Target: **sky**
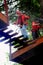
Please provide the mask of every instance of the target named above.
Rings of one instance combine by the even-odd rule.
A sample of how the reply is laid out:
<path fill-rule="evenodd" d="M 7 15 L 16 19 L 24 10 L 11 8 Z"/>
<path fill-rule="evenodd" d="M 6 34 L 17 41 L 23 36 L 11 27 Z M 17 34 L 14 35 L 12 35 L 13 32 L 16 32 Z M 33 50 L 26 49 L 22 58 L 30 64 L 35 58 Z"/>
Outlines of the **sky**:
<path fill-rule="evenodd" d="M 13 65 L 15 63 L 10 61 L 9 60 L 9 55 L 8 57 L 9 51 L 9 44 L 5 44 L 1 42 L 0 43 L 0 65 Z M 14 50 L 15 50 L 15 49 L 14 48 Z"/>

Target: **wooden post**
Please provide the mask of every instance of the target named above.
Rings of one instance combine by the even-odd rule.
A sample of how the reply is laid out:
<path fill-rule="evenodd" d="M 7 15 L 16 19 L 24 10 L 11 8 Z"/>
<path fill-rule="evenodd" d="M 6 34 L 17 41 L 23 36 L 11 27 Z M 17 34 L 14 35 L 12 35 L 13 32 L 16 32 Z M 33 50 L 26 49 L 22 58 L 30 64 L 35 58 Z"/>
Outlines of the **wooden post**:
<path fill-rule="evenodd" d="M 8 8 L 6 0 L 4 0 L 4 7 L 7 19 L 8 24 L 9 24 L 9 20 L 8 13 Z"/>

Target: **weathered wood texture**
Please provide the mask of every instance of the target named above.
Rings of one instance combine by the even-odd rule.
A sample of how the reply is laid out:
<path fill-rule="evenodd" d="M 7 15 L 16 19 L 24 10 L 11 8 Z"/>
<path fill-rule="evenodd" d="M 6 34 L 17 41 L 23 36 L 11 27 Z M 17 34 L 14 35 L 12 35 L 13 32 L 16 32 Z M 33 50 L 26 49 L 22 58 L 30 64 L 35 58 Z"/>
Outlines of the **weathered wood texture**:
<path fill-rule="evenodd" d="M 11 59 L 10 60 L 15 62 L 18 62 L 18 63 L 24 63 L 24 62 L 27 62 L 29 58 L 30 58 L 40 53 L 40 50 L 42 48 L 38 49 L 38 47 L 40 47 L 43 42 L 43 36 L 29 43 L 28 43 L 28 46 L 27 46 L 17 51 L 11 55 Z M 37 51 L 37 50 L 39 50 Z M 37 48 L 36 47 L 37 47 Z M 35 48 L 36 48 L 36 49 Z M 37 50 L 36 49 L 37 49 Z M 36 50 L 36 51 L 35 51 Z"/>
<path fill-rule="evenodd" d="M 7 22 L 7 18 L 4 14 L 0 13 L 0 19 L 4 21 L 6 24 Z"/>

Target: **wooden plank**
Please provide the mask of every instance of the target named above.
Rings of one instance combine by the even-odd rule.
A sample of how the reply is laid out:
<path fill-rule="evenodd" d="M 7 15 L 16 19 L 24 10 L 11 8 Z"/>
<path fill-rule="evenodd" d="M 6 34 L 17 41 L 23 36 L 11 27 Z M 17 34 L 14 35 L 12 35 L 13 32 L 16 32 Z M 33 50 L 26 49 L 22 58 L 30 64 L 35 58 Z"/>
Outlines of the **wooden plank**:
<path fill-rule="evenodd" d="M 34 55 L 34 53 L 32 53 L 32 51 L 29 51 L 41 44 L 41 43 L 43 43 L 43 36 L 29 43 L 28 43 L 28 46 L 27 46 L 13 53 L 11 56 L 11 60 L 13 60 L 14 59 L 15 62 L 15 59 L 18 59 L 17 61 L 19 60 L 21 62 L 19 59 L 21 58 L 21 56 L 24 56 L 24 54 L 31 54 L 29 55 L 30 56 L 30 55 L 33 56 Z M 28 56 L 26 56 L 26 59 Z M 21 59 L 22 60 L 25 58 Z M 18 58 L 19 58 L 19 59 Z"/>
<path fill-rule="evenodd" d="M 0 13 L 0 19 L 4 21 L 4 22 L 8 24 L 7 22 L 7 18 L 4 14 Z"/>

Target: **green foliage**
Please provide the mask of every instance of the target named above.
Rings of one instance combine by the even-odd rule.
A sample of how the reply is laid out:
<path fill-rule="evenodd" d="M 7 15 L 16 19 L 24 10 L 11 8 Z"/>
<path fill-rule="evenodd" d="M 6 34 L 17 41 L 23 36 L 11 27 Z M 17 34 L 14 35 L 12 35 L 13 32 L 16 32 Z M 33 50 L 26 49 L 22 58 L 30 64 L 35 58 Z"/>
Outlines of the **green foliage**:
<path fill-rule="evenodd" d="M 18 9 L 23 10 L 27 12 L 29 11 L 34 12 L 40 12 L 40 5 L 39 0 L 16 0 L 14 1 L 19 1 L 19 4 L 15 6 L 17 7 L 18 5 L 19 7 L 20 8 Z"/>
<path fill-rule="evenodd" d="M 12 20 L 12 22 L 16 20 L 17 17 L 16 16 L 15 12 L 17 9 L 17 8 L 23 12 L 24 10 L 26 14 L 31 16 L 31 15 L 35 15 L 37 17 L 41 16 L 40 15 L 40 5 L 39 0 L 7 0 L 7 3 L 9 6 L 8 5 L 9 10 L 8 14 L 10 14 L 9 17 L 10 20 Z M 0 0 L 0 4 L 1 2 L 2 4 L 0 7 L 0 11 L 4 10 L 3 4 L 2 1 L 4 0 Z M 17 4 L 12 4 L 16 2 Z M 13 5 L 13 7 L 11 6 Z M 10 9 L 9 7 L 10 6 Z M 30 13 L 31 11 L 31 14 Z M 15 17 L 15 18 L 14 19 L 14 17 Z"/>
<path fill-rule="evenodd" d="M 2 7 L 0 7 L 0 11 L 3 11 L 5 9 Z"/>
<path fill-rule="evenodd" d="M 3 0 L 0 0 L 1 1 Z"/>
<path fill-rule="evenodd" d="M 17 5 L 16 3 L 15 8 L 19 8 L 21 10 L 28 12 L 28 11 L 35 12 L 39 12 L 40 10 L 40 5 L 39 0 L 13 0 L 15 1 L 11 0 L 12 1 L 8 0 L 7 1 L 7 3 L 10 5 L 15 2 L 17 2 Z M 0 1 L 2 4 L 2 0 L 0 0 Z M 1 7 L 3 7 L 2 5 Z M 2 10 L 2 9 L 1 8 L 1 10 Z"/>

